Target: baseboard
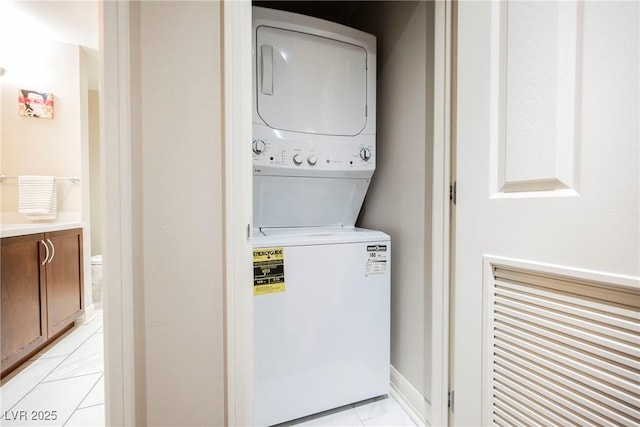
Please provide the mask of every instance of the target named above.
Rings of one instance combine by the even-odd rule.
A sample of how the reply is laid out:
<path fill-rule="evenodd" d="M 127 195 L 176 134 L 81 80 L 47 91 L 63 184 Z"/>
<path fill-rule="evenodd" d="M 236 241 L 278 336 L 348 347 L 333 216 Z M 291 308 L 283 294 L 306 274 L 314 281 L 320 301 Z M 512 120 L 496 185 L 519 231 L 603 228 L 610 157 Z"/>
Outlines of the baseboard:
<path fill-rule="evenodd" d="M 75 322 L 76 325 L 87 323 L 93 319 L 97 314 L 96 308 L 94 304 L 93 303 L 84 308 L 84 314 L 78 318 Z"/>
<path fill-rule="evenodd" d="M 391 365 L 391 390 L 390 394 L 394 397 L 418 426 L 431 426 L 431 408 L 429 404 L 418 390 L 412 385 Z"/>

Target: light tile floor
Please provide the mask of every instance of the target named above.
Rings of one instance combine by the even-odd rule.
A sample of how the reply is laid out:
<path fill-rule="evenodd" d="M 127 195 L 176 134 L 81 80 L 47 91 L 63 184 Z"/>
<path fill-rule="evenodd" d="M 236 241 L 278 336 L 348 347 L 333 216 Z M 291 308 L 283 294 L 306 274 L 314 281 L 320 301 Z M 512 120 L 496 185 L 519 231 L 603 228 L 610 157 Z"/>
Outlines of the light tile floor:
<path fill-rule="evenodd" d="M 97 315 L 87 323 L 76 326 L 33 357 L 23 366 L 2 380 L 0 388 L 0 426 L 105 426 L 103 337 L 102 314 L 100 310 Z"/>
<path fill-rule="evenodd" d="M 417 426 L 410 416 L 392 396 L 387 395 L 346 406 L 278 425 L 278 427 L 305 426 L 323 426 L 327 427 L 334 426 L 385 426 L 389 427 L 402 426 Z"/>
<path fill-rule="evenodd" d="M 103 340 L 102 311 L 88 323 L 75 327 L 32 358 L 22 367 L 2 380 L 0 390 L 0 426 L 105 426 Z M 392 396 L 383 396 L 281 424 L 279 427 L 300 426 L 412 426 L 417 425 Z"/>

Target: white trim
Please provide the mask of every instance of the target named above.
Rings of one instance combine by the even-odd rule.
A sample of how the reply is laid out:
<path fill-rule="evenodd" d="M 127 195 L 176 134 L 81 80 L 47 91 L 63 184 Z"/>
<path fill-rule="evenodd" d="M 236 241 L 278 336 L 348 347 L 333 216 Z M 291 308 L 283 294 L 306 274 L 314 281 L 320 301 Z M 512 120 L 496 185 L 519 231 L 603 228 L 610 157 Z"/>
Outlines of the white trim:
<path fill-rule="evenodd" d="M 83 243 L 82 266 L 83 264 L 83 303 L 85 310 L 92 305 L 92 273 L 90 260 L 91 256 L 91 208 L 90 189 L 91 185 L 90 174 L 89 109 L 88 65 L 87 52 L 80 47 L 79 52 L 81 99 L 81 176 L 86 178 L 80 181 L 82 203 L 80 216 L 83 223 L 82 237 Z M 71 177 L 72 182 L 77 177 Z"/>
<path fill-rule="evenodd" d="M 611 286 L 616 286 L 624 288 L 640 289 L 640 277 L 623 275 L 605 272 L 545 263 L 528 261 L 519 259 L 487 255 L 483 256 L 485 269 L 489 269 L 488 274 L 493 277 L 492 267 L 496 265 L 511 267 L 522 270 L 528 270 L 554 276 L 564 277 L 568 277 L 574 280 L 579 279 L 591 282 L 597 282 Z"/>
<path fill-rule="evenodd" d="M 398 402 L 403 409 L 412 419 L 418 426 L 432 425 L 431 407 L 419 391 L 412 386 L 410 382 L 405 379 L 392 365 L 391 367 L 391 389 L 390 393 Z"/>
<path fill-rule="evenodd" d="M 492 408 L 493 393 L 491 392 L 493 388 L 493 376 L 491 370 L 491 365 L 493 356 L 491 346 L 488 339 L 487 331 L 493 328 L 493 316 L 488 314 L 490 309 L 492 310 L 493 299 L 490 294 L 492 288 L 491 284 L 494 282 L 493 265 L 490 257 L 484 257 L 483 262 L 483 277 L 482 308 L 483 316 L 482 318 L 485 323 L 482 328 L 483 334 L 481 355 L 482 359 L 482 376 L 481 399 L 482 403 L 481 408 L 481 418 L 483 425 L 490 425 L 493 423 L 491 407 Z"/>
<path fill-rule="evenodd" d="M 450 2 L 435 2 L 434 61 L 434 125 L 432 227 L 432 300 L 431 311 L 432 315 L 431 368 L 431 407 L 430 421 L 432 425 L 447 425 L 449 412 L 447 398 L 449 383 L 449 346 L 450 240 L 450 219 L 451 211 L 449 197 L 449 190 L 451 170 L 451 103 L 452 7 Z"/>
<path fill-rule="evenodd" d="M 90 304 L 84 308 L 84 312 L 82 316 L 77 320 L 75 322 L 76 326 L 78 324 L 85 324 L 90 322 L 97 314 L 96 305 L 92 303 Z M 90 299 L 91 301 L 91 296 Z"/>
<path fill-rule="evenodd" d="M 252 265 L 250 236 L 252 213 L 252 158 L 250 150 L 252 130 L 251 59 L 251 32 L 252 16 L 251 1 L 227 1 L 223 2 L 224 40 L 224 118 L 225 140 L 224 144 L 225 186 L 225 250 L 226 358 L 226 425 L 253 425 L 253 298 L 251 286 L 238 286 L 238 284 L 250 284 L 252 280 Z"/>
<path fill-rule="evenodd" d="M 522 191 L 506 192 L 502 191 L 496 192 L 490 195 L 490 199 L 517 199 L 524 198 L 528 199 L 535 198 L 552 198 L 556 197 L 558 198 L 579 197 L 580 195 L 575 189 L 559 189 L 557 190 L 533 191 Z"/>
<path fill-rule="evenodd" d="M 131 121 L 130 57 L 129 52 L 129 2 L 100 1 L 99 11 L 101 107 L 100 105 L 102 177 L 104 185 L 102 206 L 110 208 L 104 212 L 104 280 L 109 283 L 104 292 L 105 371 L 106 424 L 112 426 L 135 425 L 136 395 L 134 361 L 134 341 L 132 240 L 126 236 L 132 236 Z"/>

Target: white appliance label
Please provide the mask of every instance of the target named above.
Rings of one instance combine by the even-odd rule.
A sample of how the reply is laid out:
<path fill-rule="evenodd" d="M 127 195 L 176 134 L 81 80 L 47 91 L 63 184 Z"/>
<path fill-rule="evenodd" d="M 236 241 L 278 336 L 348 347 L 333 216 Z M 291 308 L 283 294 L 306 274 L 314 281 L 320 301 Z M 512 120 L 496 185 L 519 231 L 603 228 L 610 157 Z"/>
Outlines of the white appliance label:
<path fill-rule="evenodd" d="M 387 266 L 388 262 L 387 255 L 387 245 L 375 244 L 377 245 L 367 245 L 367 252 L 366 269 L 365 273 L 367 276 L 373 274 L 383 274 L 387 272 Z"/>

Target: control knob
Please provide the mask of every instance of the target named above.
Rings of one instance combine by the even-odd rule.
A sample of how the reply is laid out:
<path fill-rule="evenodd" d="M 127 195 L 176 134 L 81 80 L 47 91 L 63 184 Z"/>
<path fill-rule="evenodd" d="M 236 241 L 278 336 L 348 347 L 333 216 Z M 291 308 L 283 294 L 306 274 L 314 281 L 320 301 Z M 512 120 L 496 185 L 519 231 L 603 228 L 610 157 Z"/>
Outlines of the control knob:
<path fill-rule="evenodd" d="M 266 147 L 265 141 L 260 139 L 256 139 L 258 140 L 253 140 L 252 145 L 252 149 L 255 154 L 260 154 L 265 151 Z"/>
<path fill-rule="evenodd" d="M 368 148 L 362 148 L 359 153 L 362 160 L 367 161 L 371 158 L 371 150 Z"/>
<path fill-rule="evenodd" d="M 310 166 L 312 166 L 316 165 L 317 161 L 317 158 L 315 156 L 311 156 L 307 158 L 307 161 Z"/>
<path fill-rule="evenodd" d="M 303 160 L 301 155 L 299 154 L 295 154 L 293 157 L 293 161 L 295 165 L 301 165 Z"/>

